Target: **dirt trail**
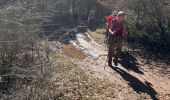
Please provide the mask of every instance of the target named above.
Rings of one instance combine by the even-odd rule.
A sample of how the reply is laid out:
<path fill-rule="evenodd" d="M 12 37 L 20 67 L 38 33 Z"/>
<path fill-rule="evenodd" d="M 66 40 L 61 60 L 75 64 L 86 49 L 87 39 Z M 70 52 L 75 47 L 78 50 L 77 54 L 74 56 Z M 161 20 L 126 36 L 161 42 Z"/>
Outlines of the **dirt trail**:
<path fill-rule="evenodd" d="M 81 57 L 80 56 L 81 60 L 81 61 L 77 63 L 82 65 L 84 69 L 88 70 L 87 73 L 94 76 L 94 77 L 106 79 L 110 80 L 111 82 L 115 82 L 125 87 L 126 88 L 132 88 L 135 92 L 140 93 L 145 93 L 151 97 L 151 99 L 156 100 L 156 99 L 165 100 L 170 100 L 170 78 L 169 78 L 161 73 L 159 73 L 159 69 L 156 68 L 152 69 L 149 68 L 150 65 L 146 65 L 142 63 L 141 63 L 140 59 L 136 59 L 134 56 L 129 53 L 125 53 L 122 58 L 119 62 L 119 65 L 116 67 L 110 68 L 112 67 L 107 66 L 106 62 L 106 58 L 107 52 L 104 46 L 98 44 L 87 34 L 89 33 L 77 33 L 75 38 L 74 41 L 70 40 L 70 43 L 76 48 L 82 51 L 82 53 L 86 54 L 86 59 L 85 56 Z M 83 61 L 82 59 L 83 57 L 84 59 Z"/>

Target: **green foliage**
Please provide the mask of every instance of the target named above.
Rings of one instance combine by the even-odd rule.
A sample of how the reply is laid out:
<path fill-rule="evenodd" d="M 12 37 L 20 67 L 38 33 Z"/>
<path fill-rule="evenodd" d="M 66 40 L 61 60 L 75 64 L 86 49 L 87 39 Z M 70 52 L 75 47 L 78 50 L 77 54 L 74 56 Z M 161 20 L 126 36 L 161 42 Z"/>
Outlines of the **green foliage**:
<path fill-rule="evenodd" d="M 169 45 L 170 43 L 170 38 L 168 38 L 170 33 L 169 30 L 170 30 L 169 23 L 170 18 L 167 17 L 168 12 L 167 3 L 166 1 L 158 0 L 129 0 L 127 16 L 127 23 L 128 29 L 130 36 L 129 38 L 133 38 L 131 39 L 137 41 L 147 47 L 151 47 L 150 48 L 154 47 L 165 48 L 170 49 Z"/>

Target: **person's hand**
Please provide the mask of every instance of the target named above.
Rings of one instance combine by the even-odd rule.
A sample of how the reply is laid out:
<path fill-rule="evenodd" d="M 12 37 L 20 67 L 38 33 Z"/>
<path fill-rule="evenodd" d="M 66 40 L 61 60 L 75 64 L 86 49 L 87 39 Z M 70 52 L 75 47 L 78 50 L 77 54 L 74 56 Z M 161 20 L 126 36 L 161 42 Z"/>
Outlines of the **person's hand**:
<path fill-rule="evenodd" d="M 111 35 L 115 35 L 115 31 L 113 31 L 112 30 Z"/>

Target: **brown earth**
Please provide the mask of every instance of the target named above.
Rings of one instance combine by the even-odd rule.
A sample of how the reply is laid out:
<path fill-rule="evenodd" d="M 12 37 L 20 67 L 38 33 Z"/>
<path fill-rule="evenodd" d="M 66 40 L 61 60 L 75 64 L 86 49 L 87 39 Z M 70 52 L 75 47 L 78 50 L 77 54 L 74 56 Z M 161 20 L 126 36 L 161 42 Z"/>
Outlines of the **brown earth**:
<path fill-rule="evenodd" d="M 67 55 L 69 57 L 77 59 L 81 61 L 85 59 L 86 57 L 87 56 L 83 53 L 82 52 L 82 51 L 76 48 L 71 44 L 69 44 L 65 45 L 67 44 L 63 45 L 63 51 L 62 49 L 63 54 Z"/>
<path fill-rule="evenodd" d="M 107 56 L 106 58 L 107 52 L 107 51 L 103 50 L 106 48 L 103 46 L 97 46 L 92 43 L 88 39 L 88 42 L 84 37 L 84 40 L 82 41 L 83 37 L 80 38 L 82 39 L 78 39 L 76 40 L 82 40 L 77 42 L 76 43 L 77 45 L 81 45 L 81 48 L 83 44 L 87 51 L 82 51 L 76 47 L 70 44 L 68 45 L 63 45 L 63 53 L 68 56 L 72 58 L 75 58 L 81 61 L 79 62 L 74 62 L 77 64 L 84 67 L 82 67 L 86 72 L 86 73 L 94 77 L 102 79 L 106 79 L 110 81 L 111 82 L 117 83 L 126 88 L 134 89 L 133 90 L 133 91 L 140 94 L 143 93 L 149 95 L 151 100 L 170 100 L 170 82 L 169 73 L 170 65 L 160 61 L 150 60 L 149 64 L 147 59 L 141 56 L 143 51 L 138 51 L 141 53 L 140 54 L 133 51 L 133 50 L 126 52 L 124 52 L 120 60 L 119 59 L 119 64 L 116 68 L 115 66 L 111 67 L 107 66 L 106 62 Z M 98 55 L 96 59 L 93 55 L 87 55 L 88 51 L 94 51 L 93 52 L 89 52 L 89 54 L 94 53 L 92 54 Z M 126 100 L 126 95 L 122 96 L 122 100 Z M 89 50 L 87 50 L 87 49 L 89 45 Z M 84 55 L 83 52 L 87 52 Z M 137 100 L 135 99 L 131 98 L 133 99 L 131 100 Z M 84 42 L 81 44 L 81 41 Z M 165 72 L 167 73 L 162 73 Z"/>

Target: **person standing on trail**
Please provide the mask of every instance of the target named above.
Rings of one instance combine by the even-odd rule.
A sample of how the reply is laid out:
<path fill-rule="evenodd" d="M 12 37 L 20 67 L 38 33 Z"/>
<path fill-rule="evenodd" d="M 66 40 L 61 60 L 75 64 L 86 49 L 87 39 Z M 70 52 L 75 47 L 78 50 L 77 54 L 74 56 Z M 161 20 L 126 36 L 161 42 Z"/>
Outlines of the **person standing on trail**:
<path fill-rule="evenodd" d="M 106 37 L 105 38 L 106 42 L 105 40 L 106 44 L 108 44 L 108 40 L 107 42 L 108 38 L 108 37 L 110 25 L 113 19 L 116 19 L 117 17 L 118 12 L 116 11 L 115 11 L 112 13 L 113 14 L 105 17 L 106 23 Z"/>
<path fill-rule="evenodd" d="M 108 43 L 109 47 L 108 56 L 108 65 L 111 66 L 112 66 L 112 57 L 114 57 L 113 61 L 116 67 L 118 64 L 118 59 L 121 53 L 122 46 L 123 44 L 123 40 L 125 36 L 125 15 L 123 11 L 120 11 L 119 13 L 118 11 L 117 18 L 113 19 L 110 25 L 109 30 L 109 36 Z"/>
<path fill-rule="evenodd" d="M 94 27 L 95 19 L 95 12 L 96 11 L 92 10 L 89 15 L 88 17 L 88 21 L 89 27 L 90 28 Z"/>
<path fill-rule="evenodd" d="M 116 11 L 115 11 L 112 13 L 113 14 L 105 17 L 106 21 L 106 32 L 109 33 L 109 31 L 110 25 L 112 20 L 117 18 L 117 16 L 118 12 Z"/>

